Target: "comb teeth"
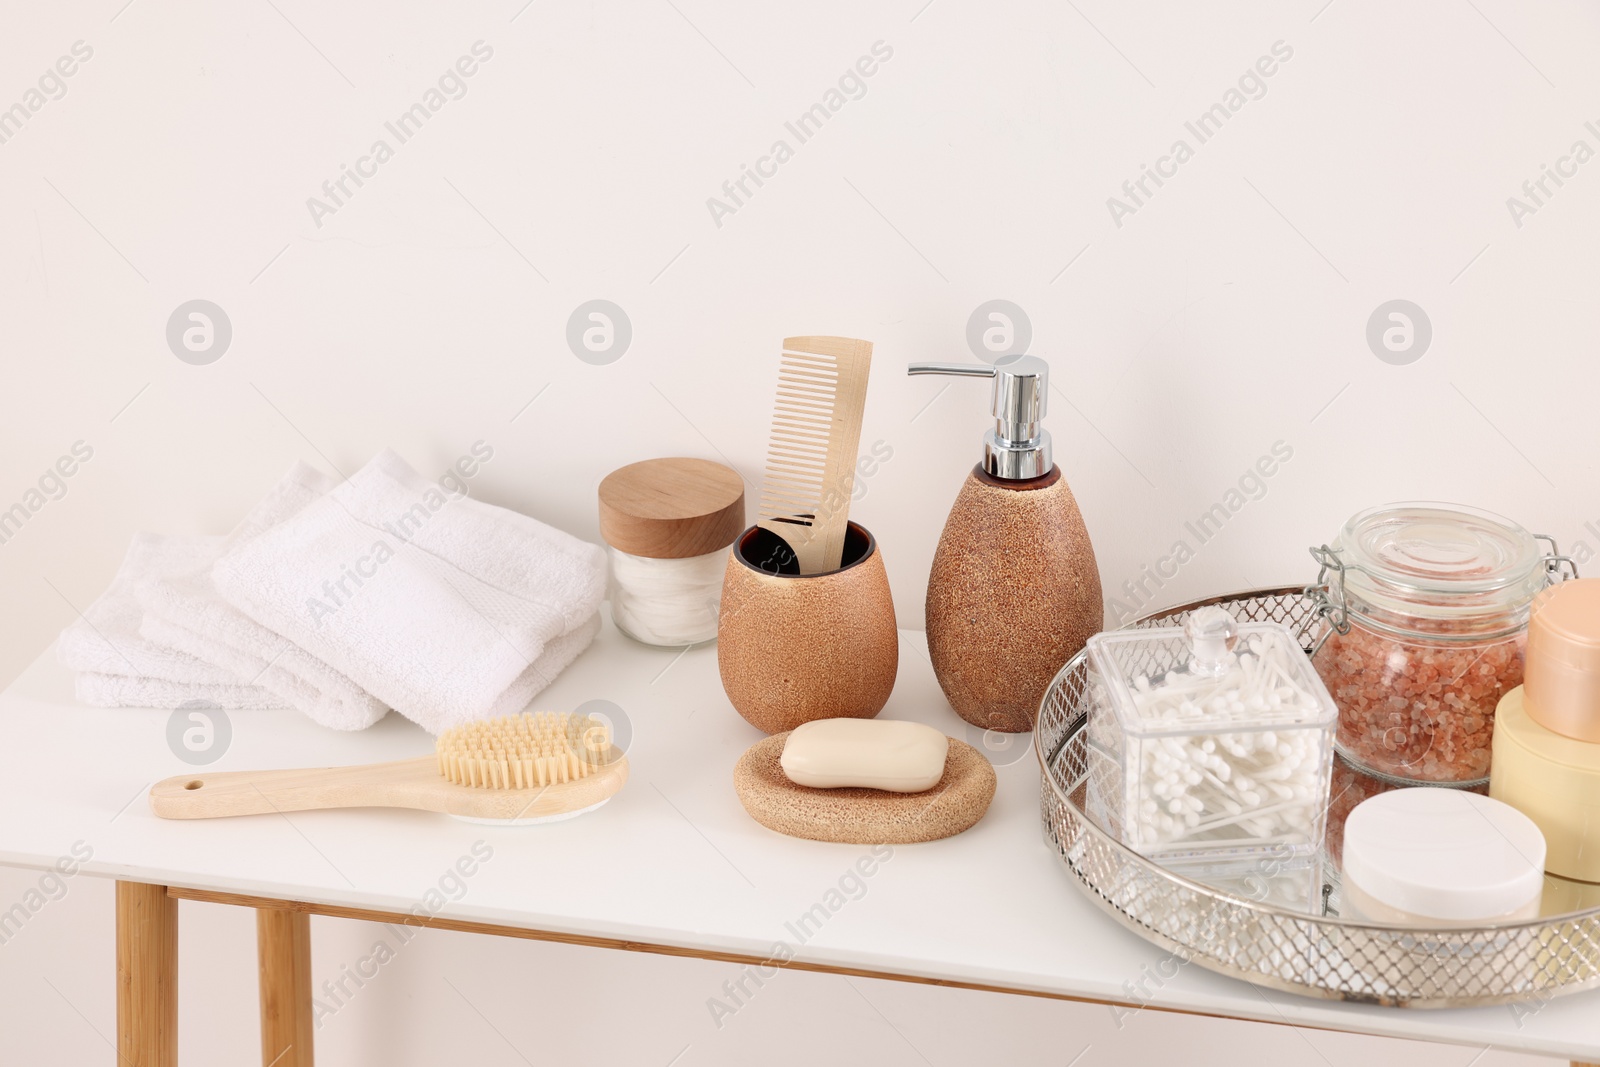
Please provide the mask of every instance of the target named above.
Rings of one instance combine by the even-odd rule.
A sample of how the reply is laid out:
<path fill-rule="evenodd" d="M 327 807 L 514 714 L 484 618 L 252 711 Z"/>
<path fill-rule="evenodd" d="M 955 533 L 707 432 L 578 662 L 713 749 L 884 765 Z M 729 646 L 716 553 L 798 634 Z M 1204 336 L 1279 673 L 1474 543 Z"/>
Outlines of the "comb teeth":
<path fill-rule="evenodd" d="M 573 781 L 594 774 L 612 761 L 610 729 L 588 715 L 549 712 L 525 713 L 461 725 L 442 732 L 436 741 L 440 775 L 454 784 L 477 788 L 506 789 L 534 789 Z"/>
<path fill-rule="evenodd" d="M 801 573 L 812 573 L 840 566 L 872 346 L 868 342 L 836 337 L 799 337 L 786 339 L 779 369 L 777 397 L 769 440 L 766 472 L 759 502 L 760 525 L 781 535 L 794 551 Z"/>

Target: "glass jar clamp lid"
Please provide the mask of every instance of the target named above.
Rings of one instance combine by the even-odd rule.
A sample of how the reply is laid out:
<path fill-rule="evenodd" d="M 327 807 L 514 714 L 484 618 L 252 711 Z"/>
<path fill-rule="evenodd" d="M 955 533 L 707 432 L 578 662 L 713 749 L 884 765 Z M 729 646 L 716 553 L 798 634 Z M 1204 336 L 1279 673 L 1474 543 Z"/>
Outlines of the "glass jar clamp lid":
<path fill-rule="evenodd" d="M 1367 509 L 1347 520 L 1334 542 L 1310 550 L 1321 567 L 1316 583 L 1306 590 L 1336 632 L 1347 632 L 1351 614 L 1372 630 L 1405 636 L 1420 634 L 1440 640 L 1489 640 L 1513 635 L 1525 627 L 1532 598 L 1554 581 L 1577 574 L 1575 562 L 1560 553 L 1552 537 L 1533 534 L 1510 520 L 1480 509 L 1435 502 L 1406 502 Z"/>

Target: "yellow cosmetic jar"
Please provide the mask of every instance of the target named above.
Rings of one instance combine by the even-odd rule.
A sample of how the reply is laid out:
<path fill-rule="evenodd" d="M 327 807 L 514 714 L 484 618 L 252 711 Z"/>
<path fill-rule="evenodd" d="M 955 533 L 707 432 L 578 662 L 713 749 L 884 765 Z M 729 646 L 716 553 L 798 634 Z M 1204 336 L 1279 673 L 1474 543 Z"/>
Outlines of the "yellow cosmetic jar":
<path fill-rule="evenodd" d="M 1534 721 L 1528 711 L 1524 687 L 1518 686 L 1499 701 L 1494 724 L 1490 795 L 1527 815 L 1543 833 L 1547 844 L 1546 871 L 1566 878 L 1600 883 L 1600 745 L 1563 736 Z"/>

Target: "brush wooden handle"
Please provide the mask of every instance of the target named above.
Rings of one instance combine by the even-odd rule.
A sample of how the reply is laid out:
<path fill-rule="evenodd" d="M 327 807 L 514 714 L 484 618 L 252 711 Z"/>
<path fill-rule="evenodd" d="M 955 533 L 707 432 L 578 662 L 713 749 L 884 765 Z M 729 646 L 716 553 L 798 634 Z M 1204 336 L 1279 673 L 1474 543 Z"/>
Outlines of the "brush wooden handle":
<path fill-rule="evenodd" d="M 413 806 L 417 786 L 440 780 L 436 758 L 428 757 L 403 761 L 350 767 L 228 772 L 199 772 L 166 779 L 153 786 L 150 795 L 154 812 L 163 818 L 192 819 L 357 806 Z"/>
<path fill-rule="evenodd" d="M 231 772 L 196 772 L 161 780 L 149 791 L 153 813 L 167 819 L 196 819 L 334 808 L 393 807 L 420 809 L 473 818 L 500 819 L 534 819 L 576 811 L 598 804 L 618 791 L 629 775 L 626 759 L 618 754 L 614 760 L 587 777 L 542 788 L 516 789 L 486 789 L 453 784 L 440 776 L 436 756 L 394 762 L 350 767 Z"/>

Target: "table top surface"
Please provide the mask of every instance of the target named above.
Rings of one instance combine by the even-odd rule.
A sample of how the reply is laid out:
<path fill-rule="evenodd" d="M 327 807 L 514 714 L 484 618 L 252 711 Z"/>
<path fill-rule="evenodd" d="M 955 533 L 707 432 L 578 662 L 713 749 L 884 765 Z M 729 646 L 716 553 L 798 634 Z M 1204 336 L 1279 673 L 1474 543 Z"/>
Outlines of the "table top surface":
<path fill-rule="evenodd" d="M 1043 837 L 1039 817 L 1039 771 L 1026 734 L 1001 751 L 987 746 L 1000 780 L 992 808 L 976 827 L 951 839 L 885 850 L 791 839 L 759 826 L 742 809 L 731 784 L 738 755 L 763 736 L 735 713 L 719 685 L 715 646 L 683 651 L 634 644 L 608 624 L 593 646 L 534 702 L 537 709 L 571 710 L 591 700 L 608 701 L 630 760 L 631 780 L 605 807 L 572 820 L 528 827 L 480 826 L 425 812 L 379 809 L 321 811 L 180 822 L 155 818 L 145 796 L 153 781 L 195 770 L 168 746 L 169 711 L 85 708 L 73 700 L 70 674 L 47 652 L 0 696 L 0 864 L 44 869 L 76 849 L 88 874 L 183 887 L 406 913 L 419 906 L 444 918 L 812 963 L 1200 1012 L 1231 1017 L 1600 1060 L 1600 992 L 1518 1007 L 1410 1011 L 1327 1001 L 1266 990 L 1178 962 L 1095 910 Z M 353 765 L 430 754 L 433 739 L 395 713 L 362 733 L 329 732 L 292 711 L 230 712 L 231 741 L 206 771 Z M 985 747 L 948 706 L 937 686 L 921 632 L 902 631 L 898 682 L 883 717 L 923 721 Z"/>

